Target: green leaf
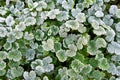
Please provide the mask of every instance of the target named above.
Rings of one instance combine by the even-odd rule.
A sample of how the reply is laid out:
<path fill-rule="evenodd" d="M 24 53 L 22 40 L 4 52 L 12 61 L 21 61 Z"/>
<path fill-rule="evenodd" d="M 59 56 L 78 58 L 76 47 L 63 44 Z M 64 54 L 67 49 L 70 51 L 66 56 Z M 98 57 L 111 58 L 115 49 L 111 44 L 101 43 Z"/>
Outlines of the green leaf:
<path fill-rule="evenodd" d="M 83 69 L 85 65 L 80 61 L 76 59 L 72 61 L 71 66 L 73 70 L 77 73 L 77 72 L 81 72 Z"/>
<path fill-rule="evenodd" d="M 103 70 L 107 70 L 109 67 L 109 66 L 108 62 L 106 58 L 101 58 L 99 61 L 99 68 Z"/>
<path fill-rule="evenodd" d="M 17 50 L 13 50 L 9 51 L 7 58 L 10 60 L 12 60 L 16 62 L 21 60 L 22 56 L 21 52 Z"/>
<path fill-rule="evenodd" d="M 91 72 L 90 77 L 97 80 L 101 80 L 105 77 L 105 73 L 101 72 L 97 70 L 95 70 Z"/>
<path fill-rule="evenodd" d="M 2 60 L 6 59 L 7 55 L 7 52 L 3 51 L 0 51 L 0 60 Z"/>
<path fill-rule="evenodd" d="M 102 38 L 97 38 L 96 42 L 97 48 L 103 48 L 101 47 L 105 48 L 107 45 L 106 41 Z"/>
<path fill-rule="evenodd" d="M 6 63 L 4 61 L 0 61 L 0 70 L 2 70 L 6 67 Z"/>
<path fill-rule="evenodd" d="M 56 55 L 59 61 L 62 62 L 66 61 L 67 59 L 67 57 L 65 53 L 65 50 L 61 50 L 63 49 L 59 50 L 56 52 Z"/>

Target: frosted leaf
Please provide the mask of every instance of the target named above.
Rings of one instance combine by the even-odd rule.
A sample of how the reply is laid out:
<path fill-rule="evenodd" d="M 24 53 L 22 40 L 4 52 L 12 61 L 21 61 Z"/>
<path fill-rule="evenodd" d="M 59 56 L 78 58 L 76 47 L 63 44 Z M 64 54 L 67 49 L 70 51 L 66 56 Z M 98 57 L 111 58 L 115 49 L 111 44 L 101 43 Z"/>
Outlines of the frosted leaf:
<path fill-rule="evenodd" d="M 28 49 L 25 54 L 27 60 L 31 60 L 34 59 L 35 55 L 35 53 L 34 49 Z"/>
<path fill-rule="evenodd" d="M 111 17 L 111 15 L 105 15 L 104 19 L 103 17 L 103 22 L 108 26 L 113 26 L 111 25 L 115 22 L 114 21 Z"/>
<path fill-rule="evenodd" d="M 23 32 L 14 30 L 14 32 L 13 32 L 16 39 L 19 39 L 23 37 Z"/>
<path fill-rule="evenodd" d="M 15 26 L 15 29 L 19 31 L 23 31 L 27 28 L 26 27 L 24 22 L 20 22 L 19 24 Z"/>
<path fill-rule="evenodd" d="M 103 17 L 104 15 L 105 14 L 101 11 L 96 11 L 95 16 L 98 17 Z"/>
<path fill-rule="evenodd" d="M 2 60 L 6 59 L 7 55 L 7 52 L 3 51 L 0 51 L 0 60 Z"/>
<path fill-rule="evenodd" d="M 113 29 L 108 30 L 106 31 L 106 35 L 105 39 L 109 42 L 113 41 L 115 36 L 115 33 Z"/>
<path fill-rule="evenodd" d="M 19 1 L 18 1 L 15 6 L 18 10 L 20 10 L 24 9 L 25 4 L 23 3 L 25 2 Z"/>
<path fill-rule="evenodd" d="M 36 24 L 36 19 L 33 17 L 29 17 L 25 18 L 25 22 L 24 20 L 26 26 L 28 26 Z"/>
<path fill-rule="evenodd" d="M 58 14 L 60 13 L 59 9 L 54 9 L 48 12 L 48 17 L 51 19 L 55 19 Z"/>
<path fill-rule="evenodd" d="M 7 12 L 7 8 L 3 7 L 0 7 L 0 13 L 3 17 Z"/>
<path fill-rule="evenodd" d="M 15 67 L 11 68 L 11 74 L 14 78 L 17 77 L 21 76 L 22 75 L 24 70 L 23 69 L 23 68 L 19 66 L 20 67 Z"/>
<path fill-rule="evenodd" d="M 77 47 L 73 44 L 69 44 L 68 47 L 70 50 L 77 51 Z"/>
<path fill-rule="evenodd" d="M 15 23 L 14 18 L 10 15 L 8 16 L 7 17 L 5 21 L 7 26 L 13 26 Z"/>
<path fill-rule="evenodd" d="M 116 42 L 113 41 L 109 44 L 108 45 L 107 49 L 109 53 L 113 54 L 114 52 L 116 55 L 120 55 L 120 44 Z"/>
<path fill-rule="evenodd" d="M 71 66 L 73 70 L 77 73 L 77 72 L 81 72 L 85 65 L 80 61 L 76 59 L 72 61 Z"/>
<path fill-rule="evenodd" d="M 40 75 L 43 73 L 45 73 L 45 71 L 43 67 L 41 66 L 37 66 L 35 69 L 37 74 Z"/>
<path fill-rule="evenodd" d="M 48 39 L 47 41 L 43 41 L 42 43 L 43 45 L 42 46 L 44 50 L 49 51 L 53 49 L 54 49 L 54 43 L 53 39 Z"/>
<path fill-rule="evenodd" d="M 60 13 L 56 16 L 58 17 L 56 17 L 58 21 L 68 20 L 69 17 L 68 12 L 64 11 L 60 11 Z"/>
<path fill-rule="evenodd" d="M 87 52 L 91 55 L 95 55 L 100 51 L 96 50 L 98 49 L 96 44 L 94 40 L 93 40 L 88 43 Z"/>
<path fill-rule="evenodd" d="M 43 11 L 41 10 L 47 8 L 47 6 L 46 2 L 42 1 L 39 1 L 37 6 L 36 9 L 38 11 Z"/>
<path fill-rule="evenodd" d="M 113 75 L 115 75 L 117 73 L 117 69 L 115 65 L 112 63 L 111 64 L 110 62 L 109 67 L 107 71 Z"/>
<path fill-rule="evenodd" d="M 45 34 L 44 33 L 42 30 L 37 29 L 35 35 L 36 40 L 41 41 L 44 37 Z"/>
<path fill-rule="evenodd" d="M 99 29 L 100 25 L 99 27 L 99 22 L 95 20 L 93 20 L 91 24 L 94 29 Z"/>
<path fill-rule="evenodd" d="M 33 33 L 31 33 L 25 32 L 24 37 L 24 39 L 29 40 L 35 39 L 34 38 L 34 37 Z"/>
<path fill-rule="evenodd" d="M 95 29 L 93 30 L 94 34 L 99 35 L 97 36 L 104 35 L 106 34 L 106 33 L 105 29 L 102 27 L 98 28 L 100 29 Z"/>
<path fill-rule="evenodd" d="M 31 68 L 34 69 L 39 65 L 39 66 L 43 66 L 44 65 L 42 60 L 38 59 L 37 59 L 31 63 Z"/>
<path fill-rule="evenodd" d="M 67 1 L 63 1 L 62 3 L 62 7 L 67 10 L 68 10 L 72 9 L 74 5 L 74 1 L 73 0 L 69 0 Z"/>
<path fill-rule="evenodd" d="M 80 11 L 84 10 L 84 7 L 82 3 L 78 3 L 77 5 L 76 3 L 76 8 L 82 10 Z"/>
<path fill-rule="evenodd" d="M 82 24 L 79 24 L 79 26 L 78 30 L 81 34 L 82 33 L 86 32 L 87 28 Z"/>
<path fill-rule="evenodd" d="M 77 21 L 82 23 L 86 21 L 86 17 L 84 13 L 77 13 L 79 14 L 75 16 L 75 17 Z"/>
<path fill-rule="evenodd" d="M 12 48 L 12 44 L 7 42 L 3 45 L 3 46 L 5 50 L 10 50 Z"/>
<path fill-rule="evenodd" d="M 109 11 L 110 14 L 114 15 L 116 12 L 118 8 L 116 5 L 111 5 Z"/>
<path fill-rule="evenodd" d="M 101 60 L 100 58 L 99 64 L 99 68 L 103 70 L 108 70 L 109 66 L 108 62 L 106 58 L 102 58 Z"/>
<path fill-rule="evenodd" d="M 70 21 L 66 21 L 65 26 L 72 29 L 73 30 L 77 30 L 79 28 L 79 24 L 78 21 L 74 20 L 68 20 Z"/>
<path fill-rule="evenodd" d="M 120 60 L 120 55 L 113 55 L 111 58 L 112 61 L 119 62 Z"/>
<path fill-rule="evenodd" d="M 51 62 L 47 61 L 47 63 L 45 63 L 47 59 L 48 60 L 52 57 L 46 57 L 44 58 L 42 59 L 44 60 L 38 59 L 37 59 L 31 63 L 32 70 L 33 68 L 37 74 L 38 75 L 40 76 L 41 74 L 52 71 L 53 69 L 54 71 L 54 65 L 50 63 L 52 62 L 50 61 Z"/>
<path fill-rule="evenodd" d="M 115 26 L 116 31 L 120 32 L 120 22 L 118 22 Z"/>
<path fill-rule="evenodd" d="M 58 50 L 56 53 L 56 55 L 59 61 L 62 62 L 66 61 L 67 59 L 67 57 L 65 53 L 65 50 Z"/>
<path fill-rule="evenodd" d="M 6 63 L 4 61 L 0 61 L 0 70 L 2 70 L 6 67 Z"/>
<path fill-rule="evenodd" d="M 38 47 L 38 43 L 34 43 L 32 40 L 30 43 L 30 47 L 33 49 L 37 49 Z"/>
<path fill-rule="evenodd" d="M 21 52 L 17 50 L 13 50 L 9 51 L 9 52 L 7 56 L 8 59 L 11 60 L 15 61 L 16 62 L 21 60 L 22 56 Z"/>
<path fill-rule="evenodd" d="M 38 17 L 37 16 L 36 21 L 37 25 L 40 25 L 44 23 L 44 18 Z"/>
<path fill-rule="evenodd" d="M 52 62 L 52 58 L 49 56 L 44 58 L 43 59 L 43 64 L 48 64 Z"/>
<path fill-rule="evenodd" d="M 4 22 L 5 20 L 5 18 L 1 17 L 0 18 L 0 23 Z"/>
<path fill-rule="evenodd" d="M 120 9 L 117 9 L 116 14 L 117 18 L 120 18 Z"/>
<path fill-rule="evenodd" d="M 29 72 L 25 71 L 23 74 L 24 79 L 27 80 L 31 80 L 29 79 L 34 80 L 36 78 L 36 74 L 35 71 L 31 71 Z"/>
<path fill-rule="evenodd" d="M 72 9 L 71 12 L 73 17 L 77 16 L 80 12 L 81 14 L 81 10 L 79 9 Z"/>
<path fill-rule="evenodd" d="M 81 50 L 83 47 L 82 42 L 82 38 L 80 37 L 77 41 L 77 43 L 76 44 L 78 49 Z"/>
<path fill-rule="evenodd" d="M 48 11 L 44 11 L 42 12 L 41 13 L 41 18 L 45 20 L 47 19 L 48 15 Z"/>
<path fill-rule="evenodd" d="M 76 51 L 72 50 L 66 50 L 65 55 L 66 53 L 66 56 L 70 57 L 74 57 L 76 55 Z"/>
<path fill-rule="evenodd" d="M 7 31 L 5 27 L 0 27 L 0 37 L 5 37 L 7 35 Z"/>
<path fill-rule="evenodd" d="M 92 67 L 89 63 L 89 65 L 87 65 L 83 68 L 82 73 L 86 75 L 87 75 L 92 71 Z"/>
<path fill-rule="evenodd" d="M 34 6 L 33 3 L 33 1 L 31 0 L 27 0 L 27 4 L 30 9 L 32 10 Z"/>
<path fill-rule="evenodd" d="M 105 48 L 107 45 L 106 41 L 102 38 L 97 38 L 96 42 L 97 48 L 101 48 L 101 47 Z"/>
<path fill-rule="evenodd" d="M 49 72 L 53 70 L 54 70 L 54 65 L 52 64 L 47 64 L 47 66 L 45 65 L 43 66 L 45 71 L 45 72 Z"/>
<path fill-rule="evenodd" d="M 8 37 L 7 38 L 7 42 L 12 43 L 15 41 L 16 41 L 16 39 L 14 35 L 12 34 L 14 33 L 11 33 L 7 35 Z"/>

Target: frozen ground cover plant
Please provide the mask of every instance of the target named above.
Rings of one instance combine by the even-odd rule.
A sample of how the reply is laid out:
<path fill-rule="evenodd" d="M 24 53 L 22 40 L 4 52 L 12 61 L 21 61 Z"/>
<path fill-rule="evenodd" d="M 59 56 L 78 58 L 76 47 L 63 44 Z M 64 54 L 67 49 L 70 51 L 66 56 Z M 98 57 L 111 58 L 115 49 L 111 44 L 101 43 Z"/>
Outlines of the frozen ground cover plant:
<path fill-rule="evenodd" d="M 120 80 L 120 0 L 0 0 L 0 80 Z"/>

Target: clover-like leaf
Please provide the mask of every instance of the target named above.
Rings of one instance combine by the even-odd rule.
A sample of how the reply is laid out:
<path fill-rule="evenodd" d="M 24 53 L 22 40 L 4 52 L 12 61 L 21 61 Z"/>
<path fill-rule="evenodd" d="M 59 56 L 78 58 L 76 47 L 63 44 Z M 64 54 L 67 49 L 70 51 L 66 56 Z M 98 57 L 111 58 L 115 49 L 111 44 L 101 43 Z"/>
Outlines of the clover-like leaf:
<path fill-rule="evenodd" d="M 29 49 L 26 51 L 26 55 L 25 55 L 27 60 L 31 60 L 34 59 L 35 55 L 35 53 L 34 49 Z"/>
<path fill-rule="evenodd" d="M 47 41 L 43 41 L 42 43 L 43 45 L 42 46 L 44 50 L 49 51 L 53 49 L 54 49 L 54 43 L 53 39 L 48 39 Z"/>
<path fill-rule="evenodd" d="M 77 73 L 77 72 L 81 72 L 83 69 L 85 65 L 80 61 L 76 59 L 72 61 L 71 66 L 73 70 Z"/>
<path fill-rule="evenodd" d="M 101 47 L 105 48 L 107 45 L 106 41 L 102 38 L 97 38 L 96 42 L 97 48 L 103 48 Z"/>
<path fill-rule="evenodd" d="M 107 70 L 109 67 L 109 66 L 108 62 L 106 58 L 103 58 L 99 60 L 99 68 L 103 70 Z"/>
<path fill-rule="evenodd" d="M 105 39 L 109 42 L 113 41 L 115 36 L 115 31 L 112 29 L 105 31 L 107 32 L 106 35 Z"/>
<path fill-rule="evenodd" d="M 5 50 L 10 50 L 12 48 L 12 44 L 7 42 L 3 45 L 3 46 Z"/>
<path fill-rule="evenodd" d="M 7 55 L 7 52 L 5 51 L 0 51 L 0 60 L 2 60 L 6 59 Z"/>
<path fill-rule="evenodd" d="M 0 61 L 0 70 L 2 70 L 6 67 L 6 63 L 4 61 Z"/>
<path fill-rule="evenodd" d="M 66 21 L 66 24 L 65 22 L 66 27 L 71 28 L 73 30 L 77 30 L 79 28 L 79 24 L 77 20 L 68 20 L 70 21 Z"/>
<path fill-rule="evenodd" d="M 23 74 L 24 79 L 27 80 L 32 80 L 30 79 L 34 80 L 36 78 L 36 74 L 35 71 L 31 71 L 29 72 L 25 71 Z"/>
<path fill-rule="evenodd" d="M 100 29 L 95 29 L 93 30 L 94 34 L 98 35 L 98 36 L 106 34 L 106 32 L 104 28 L 102 27 L 98 28 Z"/>
<path fill-rule="evenodd" d="M 60 13 L 56 16 L 58 17 L 56 17 L 58 21 L 60 21 L 67 20 L 69 17 L 68 12 L 64 11 L 60 11 Z"/>
<path fill-rule="evenodd" d="M 19 24 L 15 26 L 15 29 L 18 31 L 23 31 L 27 28 L 26 27 L 24 22 L 20 22 Z"/>
<path fill-rule="evenodd" d="M 31 33 L 25 32 L 24 37 L 24 39 L 29 40 L 35 39 L 34 38 L 34 37 L 33 33 Z"/>
<path fill-rule="evenodd" d="M 116 42 L 113 41 L 109 44 L 108 45 L 107 49 L 109 53 L 113 54 L 114 52 L 116 55 L 120 55 L 120 44 Z"/>
<path fill-rule="evenodd" d="M 16 61 L 20 61 L 22 57 L 22 55 L 20 51 L 16 50 L 13 50 L 9 51 L 7 58 L 10 60 L 12 60 L 16 62 Z"/>
<path fill-rule="evenodd" d="M 33 17 L 27 17 L 25 20 L 25 25 L 27 26 L 34 25 L 36 23 L 36 19 Z"/>
<path fill-rule="evenodd" d="M 56 55 L 59 61 L 62 62 L 66 61 L 67 59 L 67 57 L 65 53 L 65 50 L 61 50 L 63 49 L 59 50 L 56 52 Z"/>
<path fill-rule="evenodd" d="M 15 23 L 14 18 L 10 15 L 8 16 L 7 17 L 5 21 L 8 27 L 9 26 L 13 26 Z"/>
<path fill-rule="evenodd" d="M 7 31 L 5 27 L 0 27 L 0 37 L 5 37 L 7 35 Z"/>
<path fill-rule="evenodd" d="M 95 16 L 98 17 L 103 17 L 104 15 L 105 14 L 101 11 L 96 11 Z"/>
<path fill-rule="evenodd" d="M 37 12 L 38 11 L 43 11 L 41 10 L 47 8 L 47 3 L 44 1 L 39 1 L 37 6 L 36 7 Z"/>
<path fill-rule="evenodd" d="M 79 14 L 75 16 L 75 17 L 77 21 L 82 23 L 86 21 L 86 17 L 84 13 L 77 13 Z"/>

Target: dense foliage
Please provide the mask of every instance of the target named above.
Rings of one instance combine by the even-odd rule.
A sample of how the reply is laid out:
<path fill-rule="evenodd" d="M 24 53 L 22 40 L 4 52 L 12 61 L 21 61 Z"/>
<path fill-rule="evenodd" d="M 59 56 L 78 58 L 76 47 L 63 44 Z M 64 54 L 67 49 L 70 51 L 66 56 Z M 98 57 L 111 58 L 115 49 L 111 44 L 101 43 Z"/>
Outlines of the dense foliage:
<path fill-rule="evenodd" d="M 119 0 L 5 0 L 0 0 L 0 80 L 120 80 L 120 15 Z"/>

